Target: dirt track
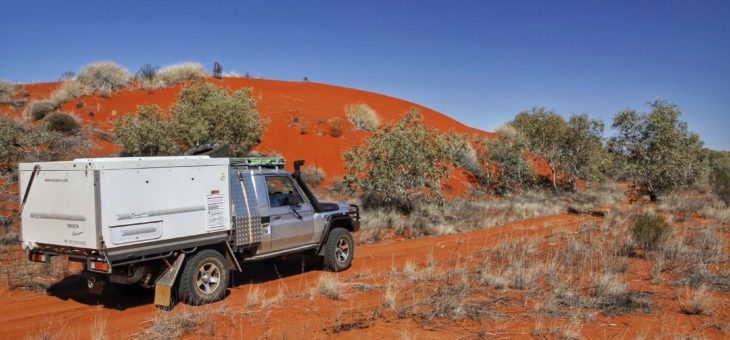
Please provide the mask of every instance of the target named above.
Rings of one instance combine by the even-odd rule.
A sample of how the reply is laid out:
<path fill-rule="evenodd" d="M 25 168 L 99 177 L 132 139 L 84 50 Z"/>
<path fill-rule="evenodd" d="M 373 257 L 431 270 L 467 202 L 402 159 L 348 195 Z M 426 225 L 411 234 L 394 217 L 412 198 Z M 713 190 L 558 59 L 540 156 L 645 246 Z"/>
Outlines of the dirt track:
<path fill-rule="evenodd" d="M 254 317 L 236 326 L 236 322 L 216 322 L 215 335 L 229 335 L 236 338 L 240 335 L 277 337 L 281 334 L 295 335 L 305 333 L 322 336 L 334 335 L 325 328 L 332 325 L 338 310 L 342 313 L 368 310 L 378 304 L 381 294 L 346 292 L 343 300 L 334 302 L 320 296 L 311 300 L 305 295 L 316 283 L 322 272 L 302 264 L 301 257 L 248 265 L 243 273 L 235 275 L 235 282 L 228 297 L 220 303 L 203 307 L 176 306 L 173 313 L 224 307 L 230 312 L 243 313 L 249 289 L 260 287 L 264 297 L 276 295 L 280 288 L 289 293 L 283 301 L 257 313 L 260 317 Z M 106 319 L 107 335 L 113 338 L 125 338 L 143 330 L 145 321 L 157 315 L 165 315 L 152 307 L 152 292 L 126 287 L 109 287 L 100 298 L 86 293 L 80 278 L 72 276 L 52 287 L 47 295 L 17 290 L 9 292 L 5 287 L 0 288 L 0 316 L 0 338 L 8 339 L 37 334 L 45 329 L 66 337 L 89 338 L 94 320 Z M 524 221 L 505 226 L 461 234 L 358 246 L 353 268 L 339 274 L 341 282 L 358 281 L 352 277 L 366 274 L 376 281 L 394 267 L 399 268 L 409 258 L 422 265 L 431 252 L 436 262 L 447 262 L 458 254 L 465 254 L 487 248 L 504 239 L 574 230 L 587 218 L 570 215 L 561 215 Z M 411 333 L 418 332 L 418 325 L 379 324 L 375 322 L 369 330 L 388 336 L 397 336 L 404 331 Z M 446 329 L 422 334 L 437 337 L 459 334 Z"/>

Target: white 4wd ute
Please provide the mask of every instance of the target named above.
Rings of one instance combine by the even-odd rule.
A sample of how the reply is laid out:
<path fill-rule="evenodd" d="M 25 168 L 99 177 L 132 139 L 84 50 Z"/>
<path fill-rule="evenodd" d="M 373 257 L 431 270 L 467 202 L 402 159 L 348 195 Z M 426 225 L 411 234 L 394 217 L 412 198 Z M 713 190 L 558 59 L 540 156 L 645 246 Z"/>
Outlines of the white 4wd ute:
<path fill-rule="evenodd" d="M 360 230 L 359 208 L 352 204 L 319 202 L 301 178 L 299 170 L 304 161 L 295 161 L 293 175 L 283 170 L 284 162 L 281 157 L 212 158 L 205 156 L 181 156 L 177 157 L 109 158 L 92 158 L 58 162 L 24 163 L 19 164 L 21 196 L 22 246 L 29 251 L 30 260 L 44 262 L 57 255 L 66 255 L 72 261 L 82 262 L 90 291 L 98 294 L 107 282 L 155 287 L 155 305 L 165 308 L 172 307 L 176 297 L 189 304 L 202 304 L 222 299 L 225 295 L 231 270 L 242 271 L 244 262 L 265 259 L 295 253 L 309 253 L 323 257 L 324 266 L 331 271 L 341 271 L 350 267 L 354 254 L 353 232 Z"/>

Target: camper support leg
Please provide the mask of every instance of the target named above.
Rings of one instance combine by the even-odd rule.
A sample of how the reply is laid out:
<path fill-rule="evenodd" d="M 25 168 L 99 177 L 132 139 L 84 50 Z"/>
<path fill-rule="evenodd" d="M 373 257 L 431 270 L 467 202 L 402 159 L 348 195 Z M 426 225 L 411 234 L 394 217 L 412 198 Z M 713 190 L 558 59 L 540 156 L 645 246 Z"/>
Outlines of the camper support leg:
<path fill-rule="evenodd" d="M 156 282 L 155 287 L 155 295 L 154 302 L 155 306 L 165 309 L 166 308 L 173 308 L 173 300 L 172 298 L 173 288 L 185 258 L 185 253 L 180 253 L 172 265 L 167 268 Z"/>

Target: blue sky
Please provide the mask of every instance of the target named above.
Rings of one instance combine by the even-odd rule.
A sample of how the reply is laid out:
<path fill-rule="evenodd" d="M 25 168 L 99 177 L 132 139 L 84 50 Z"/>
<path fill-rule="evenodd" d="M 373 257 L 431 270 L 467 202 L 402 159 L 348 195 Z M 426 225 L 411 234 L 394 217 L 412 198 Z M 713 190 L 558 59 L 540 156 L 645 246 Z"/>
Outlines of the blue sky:
<path fill-rule="evenodd" d="M 587 113 L 609 123 L 615 113 L 627 107 L 645 111 L 647 102 L 660 97 L 680 105 L 691 130 L 699 132 L 708 147 L 730 151 L 730 1 L 359 1 L 244 1 L 228 2 L 172 1 L 9 1 L 0 5 L 0 79 L 23 82 L 56 80 L 63 71 L 75 70 L 95 60 L 114 60 L 133 71 L 145 63 L 164 65 L 182 61 L 198 61 L 209 67 L 218 60 L 226 71 L 235 70 L 270 79 L 299 80 L 306 76 L 313 81 L 358 88 L 402 98 L 428 106 L 475 127 L 490 130 L 511 119 L 518 112 L 534 106 L 544 106 L 564 114 Z"/>

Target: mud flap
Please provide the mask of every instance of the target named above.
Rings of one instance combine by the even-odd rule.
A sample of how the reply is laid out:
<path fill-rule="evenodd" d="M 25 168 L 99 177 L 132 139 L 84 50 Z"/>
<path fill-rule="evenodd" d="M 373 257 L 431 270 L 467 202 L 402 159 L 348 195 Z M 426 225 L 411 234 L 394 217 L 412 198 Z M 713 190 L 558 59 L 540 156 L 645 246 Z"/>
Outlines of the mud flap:
<path fill-rule="evenodd" d="M 174 286 L 185 258 L 185 254 L 181 253 L 177 258 L 173 264 L 169 267 L 165 271 L 155 283 L 155 293 L 154 302 L 155 306 L 164 309 L 172 308 L 174 303 L 173 296 Z"/>

